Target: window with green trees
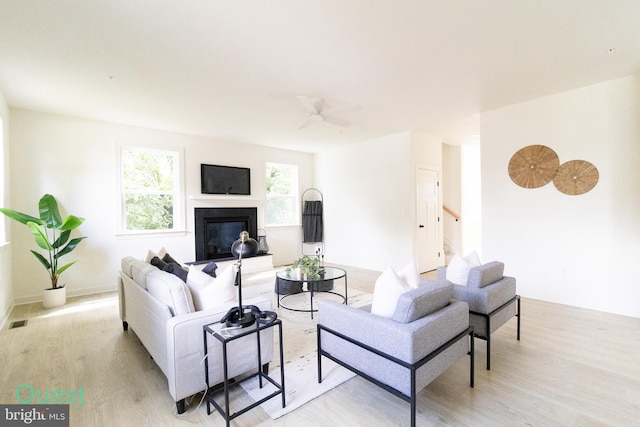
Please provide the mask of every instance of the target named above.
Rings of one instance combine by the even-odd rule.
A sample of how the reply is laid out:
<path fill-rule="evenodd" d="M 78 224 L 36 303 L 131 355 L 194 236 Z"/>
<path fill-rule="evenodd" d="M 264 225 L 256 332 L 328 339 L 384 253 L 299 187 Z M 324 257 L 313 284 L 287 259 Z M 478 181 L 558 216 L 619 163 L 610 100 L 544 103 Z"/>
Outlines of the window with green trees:
<path fill-rule="evenodd" d="M 175 150 L 155 149 L 143 147 L 122 146 L 120 152 L 121 180 L 121 229 L 125 232 L 175 230 L 183 229 L 183 221 L 179 207 L 182 203 L 181 186 L 181 153 Z"/>
<path fill-rule="evenodd" d="M 298 197 L 298 169 L 296 165 L 270 163 L 266 163 L 266 225 L 270 226 L 279 225 L 297 225 L 301 222 L 299 220 Z"/>

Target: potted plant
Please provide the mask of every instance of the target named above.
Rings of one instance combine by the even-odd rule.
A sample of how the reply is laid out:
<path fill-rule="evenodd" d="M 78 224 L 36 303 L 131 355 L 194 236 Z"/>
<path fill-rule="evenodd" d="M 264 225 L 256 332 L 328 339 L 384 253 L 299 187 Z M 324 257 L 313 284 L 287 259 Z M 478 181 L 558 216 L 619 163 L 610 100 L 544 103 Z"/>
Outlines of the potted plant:
<path fill-rule="evenodd" d="M 51 287 L 44 290 L 43 297 L 43 307 L 48 308 L 64 305 L 66 301 L 66 291 L 64 285 L 58 286 L 59 276 L 77 261 L 73 261 L 63 265 L 59 265 L 60 258 L 74 250 L 85 237 L 81 237 L 70 239 L 71 232 L 79 227 L 84 222 L 84 218 L 80 218 L 70 214 L 62 221 L 56 199 L 51 194 L 45 194 L 39 201 L 39 218 L 7 208 L 0 208 L 0 212 L 12 219 L 27 226 L 31 231 L 38 246 L 46 251 L 45 255 L 31 249 L 34 255 L 47 270 L 51 281 Z"/>
<path fill-rule="evenodd" d="M 320 279 L 322 269 L 319 264 L 319 258 L 313 258 L 309 256 L 305 255 L 304 256 L 296 260 L 290 267 L 286 269 L 287 276 L 289 277 L 293 274 L 293 278 L 307 280 Z"/>

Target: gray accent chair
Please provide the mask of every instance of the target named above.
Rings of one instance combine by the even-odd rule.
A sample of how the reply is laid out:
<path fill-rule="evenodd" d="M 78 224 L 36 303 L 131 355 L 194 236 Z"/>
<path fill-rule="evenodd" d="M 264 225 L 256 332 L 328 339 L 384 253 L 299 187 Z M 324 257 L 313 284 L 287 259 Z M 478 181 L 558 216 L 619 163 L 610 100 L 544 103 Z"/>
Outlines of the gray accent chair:
<path fill-rule="evenodd" d="M 491 335 L 513 317 L 517 317 L 517 340 L 520 340 L 520 296 L 516 294 L 516 281 L 514 277 L 504 276 L 504 262 L 494 261 L 470 269 L 466 286 L 460 285 L 454 285 L 453 298 L 468 303 L 470 312 L 470 324 L 474 329 L 475 336 L 486 341 L 487 346 L 486 357 L 486 369 L 490 370 Z M 438 267 L 437 272 L 438 280 L 450 283 L 446 278 L 446 267 Z"/>
<path fill-rule="evenodd" d="M 322 383 L 322 356 L 326 357 L 410 403 L 411 409 L 411 426 L 415 426 L 416 416 L 416 394 L 446 370 L 462 356 L 470 355 L 470 386 L 474 387 L 474 359 L 473 328 L 469 326 L 469 312 L 467 303 L 453 300 L 453 284 L 443 282 L 431 283 L 423 282 L 424 286 L 404 293 L 400 296 L 392 319 L 370 313 L 371 306 L 356 308 L 328 300 L 319 301 L 317 334 L 318 346 L 318 382 Z"/>

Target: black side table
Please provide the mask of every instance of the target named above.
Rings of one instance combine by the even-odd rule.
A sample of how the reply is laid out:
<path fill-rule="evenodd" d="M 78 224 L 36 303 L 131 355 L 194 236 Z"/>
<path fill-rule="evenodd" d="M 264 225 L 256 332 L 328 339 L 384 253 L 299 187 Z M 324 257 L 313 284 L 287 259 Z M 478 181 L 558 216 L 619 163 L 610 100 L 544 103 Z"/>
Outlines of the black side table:
<path fill-rule="evenodd" d="M 213 405 L 226 421 L 226 426 L 230 427 L 230 421 L 272 398 L 280 394 L 282 398 L 282 407 L 286 407 L 282 330 L 282 323 L 279 318 L 273 322 L 265 325 L 257 322 L 253 325 L 243 329 L 235 329 L 226 334 L 222 329 L 226 326 L 218 322 L 203 326 L 204 351 L 205 359 L 208 354 L 207 337 L 209 335 L 218 340 L 222 344 L 223 369 L 224 409 L 217 403 L 210 389 L 209 378 L 209 363 L 205 361 L 205 379 L 207 386 L 206 398 L 207 402 L 207 414 L 211 415 L 211 405 Z M 257 372 L 232 383 L 228 377 L 228 359 L 227 346 L 229 342 L 255 333 L 258 351 L 257 366 Z M 260 389 L 263 387 L 263 379 L 267 380 L 276 388 L 274 392 L 232 414 L 229 405 L 229 386 L 236 385 L 258 376 Z M 280 380 L 279 384 L 262 370 L 262 358 L 259 332 L 278 325 L 279 341 L 280 373 Z"/>

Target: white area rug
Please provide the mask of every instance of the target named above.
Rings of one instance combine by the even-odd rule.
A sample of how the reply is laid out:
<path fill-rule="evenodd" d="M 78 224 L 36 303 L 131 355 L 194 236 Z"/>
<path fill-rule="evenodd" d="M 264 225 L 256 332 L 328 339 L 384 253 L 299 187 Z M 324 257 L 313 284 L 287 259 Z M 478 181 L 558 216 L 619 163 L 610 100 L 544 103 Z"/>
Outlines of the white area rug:
<path fill-rule="evenodd" d="M 283 409 L 281 396 L 277 396 L 260 405 L 271 418 L 276 419 L 292 411 L 353 377 L 354 373 L 326 358 L 322 360 L 323 381 L 319 384 L 317 380 L 317 312 L 312 320 L 309 313 L 296 312 L 277 307 L 276 295 L 274 291 L 275 272 L 254 275 L 249 279 L 243 278 L 243 299 L 261 295 L 271 297 L 274 309 L 278 314 L 278 318 L 282 320 L 285 364 L 285 385 L 286 405 Z M 263 381 L 263 389 L 258 388 L 258 378 L 241 383 L 242 387 L 256 401 L 276 390 L 268 381 Z M 348 303 L 352 306 L 362 306 L 370 303 L 373 295 L 353 290 L 348 290 Z M 308 292 L 285 298 L 286 306 L 296 308 L 308 308 L 310 302 Z M 276 360 L 270 364 L 270 375 L 276 382 L 280 382 L 280 363 Z M 341 300 L 336 295 L 322 293 L 315 293 L 314 300 L 324 299 Z M 342 294 L 344 290 L 343 280 L 336 280 L 333 290 Z M 277 328 L 275 334 L 277 343 Z M 274 360 L 279 356 L 274 355 Z M 276 346 L 274 352 L 278 351 Z"/>

